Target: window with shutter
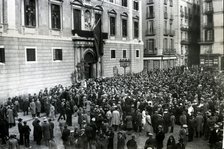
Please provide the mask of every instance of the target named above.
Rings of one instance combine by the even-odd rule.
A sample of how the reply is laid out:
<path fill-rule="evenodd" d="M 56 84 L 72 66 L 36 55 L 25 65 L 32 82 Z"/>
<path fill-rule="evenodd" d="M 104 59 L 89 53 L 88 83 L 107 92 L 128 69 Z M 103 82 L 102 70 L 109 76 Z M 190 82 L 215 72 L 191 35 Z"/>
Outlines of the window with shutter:
<path fill-rule="evenodd" d="M 122 35 L 123 37 L 127 37 L 127 20 L 126 19 L 122 19 Z"/>
<path fill-rule="evenodd" d="M 25 19 L 24 17 L 25 22 L 25 26 L 28 27 L 35 27 L 36 25 L 36 9 L 35 0 L 25 0 L 24 3 L 24 10 L 25 8 L 24 13 L 25 13 L 24 15 Z"/>
<path fill-rule="evenodd" d="M 111 16 L 110 19 L 110 36 L 115 36 L 116 28 L 116 23 L 115 25 L 116 21 L 116 20 L 114 16 Z"/>
<path fill-rule="evenodd" d="M 134 38 L 138 38 L 139 36 L 139 27 L 138 22 L 134 22 Z"/>

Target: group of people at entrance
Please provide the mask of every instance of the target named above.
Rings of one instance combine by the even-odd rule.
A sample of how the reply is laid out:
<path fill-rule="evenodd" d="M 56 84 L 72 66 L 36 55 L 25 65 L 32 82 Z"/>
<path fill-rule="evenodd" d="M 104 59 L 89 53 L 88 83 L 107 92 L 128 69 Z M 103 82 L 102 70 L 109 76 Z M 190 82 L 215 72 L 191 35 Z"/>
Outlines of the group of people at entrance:
<path fill-rule="evenodd" d="M 10 99 L 6 104 L 1 107 L 1 122 L 10 124 L 8 120 L 10 107 L 14 114 L 12 115 L 15 120 L 16 113 L 21 109 L 26 113 L 27 107 L 31 110 L 35 107 L 36 112 L 31 112 L 33 117 L 37 116 L 37 108 L 39 103 L 39 113 L 45 113 L 51 120 L 58 120 L 58 126 L 55 127 L 60 127 L 62 140 L 65 148 L 90 149 L 112 149 L 116 146 L 119 149 L 124 149 L 125 145 L 129 149 L 136 149 L 140 146 L 139 139 L 142 139 L 146 142 L 143 148 L 147 149 L 151 148 L 162 149 L 166 144 L 169 149 L 182 149 L 187 148 L 188 142 L 192 142 L 196 139 L 202 139 L 207 140 L 211 149 L 221 148 L 223 127 L 224 103 L 223 99 L 224 95 L 224 86 L 222 80 L 221 74 L 203 71 L 199 69 L 184 69 L 180 67 L 166 70 L 158 70 L 108 78 L 89 79 L 84 83 L 76 83 L 69 87 L 64 87 L 60 85 L 41 91 L 37 94 L 31 95 L 23 99 L 23 97 L 17 97 Z M 40 132 L 37 130 L 42 130 L 41 139 L 34 138 L 37 144 L 41 144 L 44 140 L 46 145 L 52 140 L 51 138 L 45 139 L 44 134 L 45 122 L 40 122 L 39 118 L 35 118 L 36 122 L 33 133 Z M 49 131 L 54 132 L 55 129 L 49 126 Z M 165 137 L 169 138 L 167 142 L 163 142 Z M 49 120 L 45 119 L 47 125 L 50 125 Z M 174 136 L 173 132 L 177 132 L 178 136 Z M 76 123 L 73 117 L 78 118 Z M 57 113 L 60 116 L 56 119 Z M 135 137 L 140 135 L 142 137 Z M 148 137 L 145 141 L 146 136 Z"/>

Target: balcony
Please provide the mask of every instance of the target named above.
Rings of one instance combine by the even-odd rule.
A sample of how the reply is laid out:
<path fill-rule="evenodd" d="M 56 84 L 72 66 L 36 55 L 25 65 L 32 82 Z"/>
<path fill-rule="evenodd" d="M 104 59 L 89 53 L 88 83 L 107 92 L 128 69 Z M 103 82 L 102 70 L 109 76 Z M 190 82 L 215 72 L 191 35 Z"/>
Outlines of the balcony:
<path fill-rule="evenodd" d="M 181 31 L 189 31 L 189 27 L 186 25 L 181 24 Z"/>
<path fill-rule="evenodd" d="M 181 41 L 181 45 L 189 45 L 189 40 L 185 38 L 186 39 L 182 39 Z"/>
<path fill-rule="evenodd" d="M 164 36 L 168 36 L 169 35 L 169 31 L 166 29 L 164 29 Z"/>
<path fill-rule="evenodd" d="M 175 37 L 175 30 L 170 30 L 169 32 L 169 36 L 173 37 L 174 35 Z"/>
<path fill-rule="evenodd" d="M 145 49 L 144 52 L 144 57 L 149 57 L 157 55 L 157 49 L 156 48 L 154 49 L 148 49 L 150 50 Z"/>
<path fill-rule="evenodd" d="M 152 13 L 147 13 L 146 18 L 147 19 L 151 19 L 155 18 L 155 13 L 154 12 Z"/>
<path fill-rule="evenodd" d="M 213 23 L 205 23 L 204 25 L 203 23 L 203 28 L 206 29 L 213 29 L 214 25 L 213 27 Z"/>
<path fill-rule="evenodd" d="M 154 36 L 156 34 L 156 30 L 154 29 L 152 30 L 146 30 L 145 35 L 148 36 Z"/>
<path fill-rule="evenodd" d="M 214 43 L 214 39 L 212 38 L 206 38 L 208 39 L 203 39 L 198 42 L 199 44 L 204 45 L 210 45 Z"/>
<path fill-rule="evenodd" d="M 173 48 L 166 48 L 164 49 L 163 50 L 163 55 L 175 55 L 176 54 L 176 50 Z"/>
<path fill-rule="evenodd" d="M 181 9 L 180 14 L 181 15 L 179 16 L 184 17 L 184 13 Z"/>
<path fill-rule="evenodd" d="M 213 14 L 213 8 L 206 8 L 208 9 L 204 9 L 204 14 L 209 15 Z"/>
<path fill-rule="evenodd" d="M 171 13 L 170 18 L 170 20 L 173 21 L 174 19 L 174 17 Z"/>
<path fill-rule="evenodd" d="M 153 4 L 154 2 L 154 0 L 147 0 L 147 4 Z"/>
<path fill-rule="evenodd" d="M 167 19 L 168 17 L 168 13 L 166 12 L 164 12 L 164 19 Z"/>

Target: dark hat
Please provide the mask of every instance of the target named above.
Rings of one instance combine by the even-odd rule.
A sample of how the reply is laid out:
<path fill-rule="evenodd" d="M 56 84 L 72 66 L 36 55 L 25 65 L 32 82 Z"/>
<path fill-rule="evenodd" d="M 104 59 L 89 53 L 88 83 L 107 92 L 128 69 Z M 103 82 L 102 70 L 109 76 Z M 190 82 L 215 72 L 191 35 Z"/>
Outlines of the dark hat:
<path fill-rule="evenodd" d="M 20 122 L 24 119 L 21 118 L 19 118 L 18 121 Z"/>

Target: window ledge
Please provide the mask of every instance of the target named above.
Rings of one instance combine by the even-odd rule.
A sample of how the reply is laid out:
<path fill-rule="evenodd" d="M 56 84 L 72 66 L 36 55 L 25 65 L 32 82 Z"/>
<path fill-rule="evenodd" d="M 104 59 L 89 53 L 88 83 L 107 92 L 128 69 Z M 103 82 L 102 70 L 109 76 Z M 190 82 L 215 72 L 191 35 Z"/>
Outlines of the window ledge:
<path fill-rule="evenodd" d="M 51 35 L 59 36 L 61 32 L 61 30 L 52 29 L 51 31 Z"/>
<path fill-rule="evenodd" d="M 26 27 L 25 25 L 24 29 L 24 33 L 27 34 L 35 34 L 36 32 L 36 28 L 34 27 Z"/>
<path fill-rule="evenodd" d="M 127 40 L 127 37 L 122 37 L 122 40 Z"/>
<path fill-rule="evenodd" d="M 64 61 L 62 60 L 54 60 L 52 61 L 58 63 Z"/>
<path fill-rule="evenodd" d="M 115 38 L 115 36 L 110 36 L 110 39 L 114 40 Z"/>
<path fill-rule="evenodd" d="M 5 63 L 6 62 L 0 62 L 0 65 L 3 65 L 4 67 Z"/>

